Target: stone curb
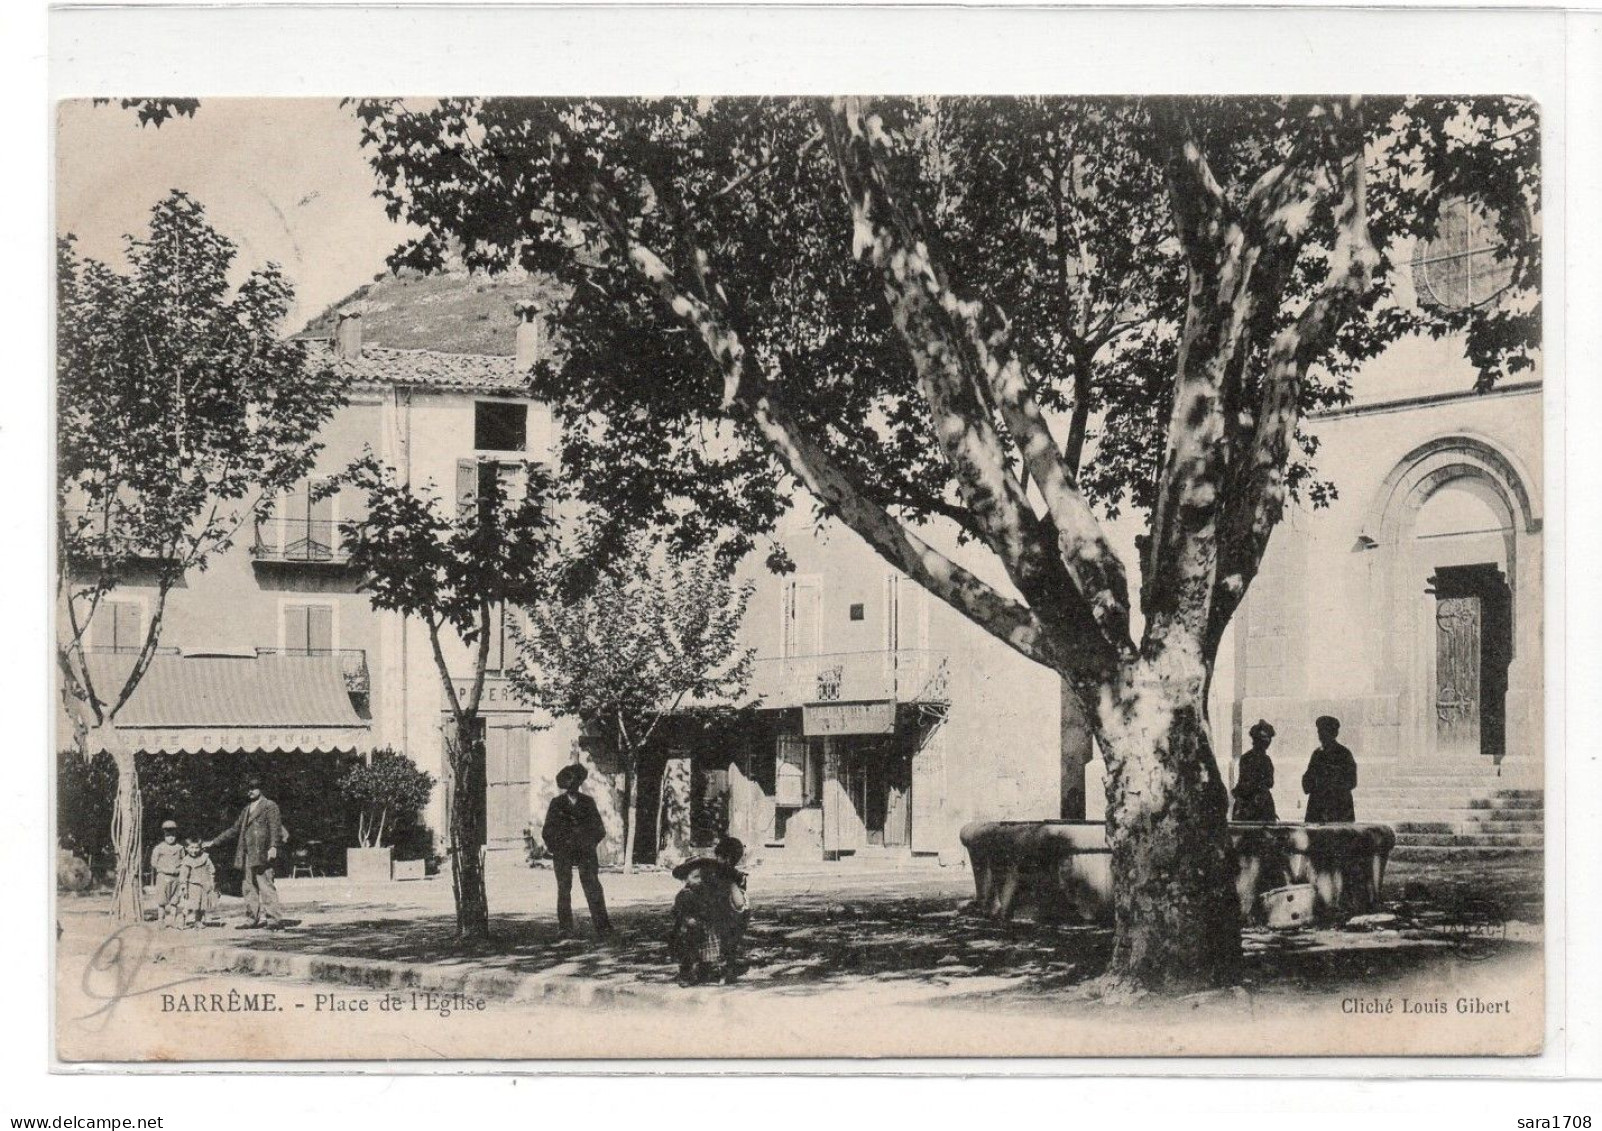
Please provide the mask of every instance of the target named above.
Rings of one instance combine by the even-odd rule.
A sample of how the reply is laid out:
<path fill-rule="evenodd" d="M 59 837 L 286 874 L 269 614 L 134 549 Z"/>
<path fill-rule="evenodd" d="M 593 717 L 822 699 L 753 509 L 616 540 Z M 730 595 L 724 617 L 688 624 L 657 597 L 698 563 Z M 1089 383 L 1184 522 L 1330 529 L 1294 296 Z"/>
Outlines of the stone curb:
<path fill-rule="evenodd" d="M 205 973 L 240 974 L 342 984 L 377 990 L 425 990 L 520 1003 L 549 1002 L 578 1006 L 640 1005 L 681 1008 L 688 1004 L 718 1008 L 727 1000 L 727 993 L 719 988 L 692 988 L 646 984 L 611 985 L 569 975 L 523 974 L 466 967 L 458 969 L 387 960 L 263 950 L 218 945 L 178 949 L 167 953 L 168 962 Z"/>

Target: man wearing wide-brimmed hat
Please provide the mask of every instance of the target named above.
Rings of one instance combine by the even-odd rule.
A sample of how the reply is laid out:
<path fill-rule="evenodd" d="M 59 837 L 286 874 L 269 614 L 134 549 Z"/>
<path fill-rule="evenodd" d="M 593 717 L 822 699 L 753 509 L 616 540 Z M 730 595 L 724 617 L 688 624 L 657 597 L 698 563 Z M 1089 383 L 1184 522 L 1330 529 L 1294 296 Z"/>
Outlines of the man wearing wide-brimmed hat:
<path fill-rule="evenodd" d="M 598 873 L 597 845 L 605 838 L 605 827 L 594 799 L 578 791 L 588 775 L 585 767 L 574 762 L 563 767 L 555 777 L 560 793 L 551 801 L 542 830 L 542 837 L 552 856 L 557 884 L 557 910 L 559 929 L 565 936 L 574 930 L 571 900 L 573 871 L 576 867 L 597 935 L 610 934 L 611 926 Z"/>

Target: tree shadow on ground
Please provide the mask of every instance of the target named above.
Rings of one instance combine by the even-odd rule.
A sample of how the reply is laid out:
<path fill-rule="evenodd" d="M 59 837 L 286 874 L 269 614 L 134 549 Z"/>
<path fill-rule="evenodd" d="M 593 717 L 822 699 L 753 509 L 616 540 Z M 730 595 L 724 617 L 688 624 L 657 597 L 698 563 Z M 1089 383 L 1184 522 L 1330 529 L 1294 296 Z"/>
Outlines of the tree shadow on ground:
<path fill-rule="evenodd" d="M 964 913 L 950 895 L 902 896 L 808 892 L 757 908 L 746 940 L 742 986 L 782 993 L 807 993 L 865 983 L 937 987 L 989 997 L 1032 994 L 1081 986 L 1104 970 L 1111 948 L 1111 931 L 1102 926 L 1000 923 Z M 1524 912 L 1539 901 L 1539 862 L 1534 870 L 1499 869 L 1489 882 L 1463 871 L 1401 869 L 1384 910 L 1348 925 L 1283 932 L 1254 927 L 1244 932 L 1243 979 L 1253 991 L 1361 989 L 1447 963 L 1474 962 L 1538 944 L 1528 932 L 1508 934 L 1509 907 Z M 578 938 L 563 938 L 551 916 L 498 915 L 489 943 L 466 948 L 454 940 L 454 918 L 445 913 L 411 914 L 391 906 L 340 904 L 340 917 L 319 923 L 315 907 L 296 907 L 305 919 L 296 929 L 279 932 L 209 932 L 206 941 L 269 950 L 429 965 L 517 977 L 540 975 L 570 977 L 612 986 L 667 984 L 677 975 L 668 941 L 672 917 L 668 908 L 627 907 L 614 914 L 616 937 L 599 941 L 587 930 Z"/>

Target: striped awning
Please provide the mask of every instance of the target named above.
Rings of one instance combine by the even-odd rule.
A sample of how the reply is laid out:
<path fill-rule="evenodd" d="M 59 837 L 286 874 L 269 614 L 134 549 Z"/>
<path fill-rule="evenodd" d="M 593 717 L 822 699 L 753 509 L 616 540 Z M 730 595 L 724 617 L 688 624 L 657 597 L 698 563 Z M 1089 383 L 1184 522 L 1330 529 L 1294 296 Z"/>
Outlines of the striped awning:
<path fill-rule="evenodd" d="M 366 749 L 370 729 L 353 708 L 338 655 L 185 656 L 164 654 L 156 656 L 130 699 L 119 712 L 110 733 L 103 733 L 102 748 L 171 753 L 270 752 L 324 752 Z M 124 654 L 95 654 L 87 657 L 98 694 L 114 696 L 131 667 L 134 657 Z"/>

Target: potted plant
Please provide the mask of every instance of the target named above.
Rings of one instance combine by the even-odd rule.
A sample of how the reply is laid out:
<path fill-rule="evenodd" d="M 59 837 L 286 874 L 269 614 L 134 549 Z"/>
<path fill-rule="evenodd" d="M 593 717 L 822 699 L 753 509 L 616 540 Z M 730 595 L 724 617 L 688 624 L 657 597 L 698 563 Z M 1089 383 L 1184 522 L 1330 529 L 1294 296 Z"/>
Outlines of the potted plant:
<path fill-rule="evenodd" d="M 401 822 L 414 820 L 428 801 L 435 779 L 414 764 L 406 755 L 389 748 L 375 750 L 369 759 L 352 767 L 339 781 L 339 792 L 345 803 L 356 810 L 356 846 L 347 849 L 347 878 L 363 880 L 391 879 L 393 847 L 385 839 Z"/>

